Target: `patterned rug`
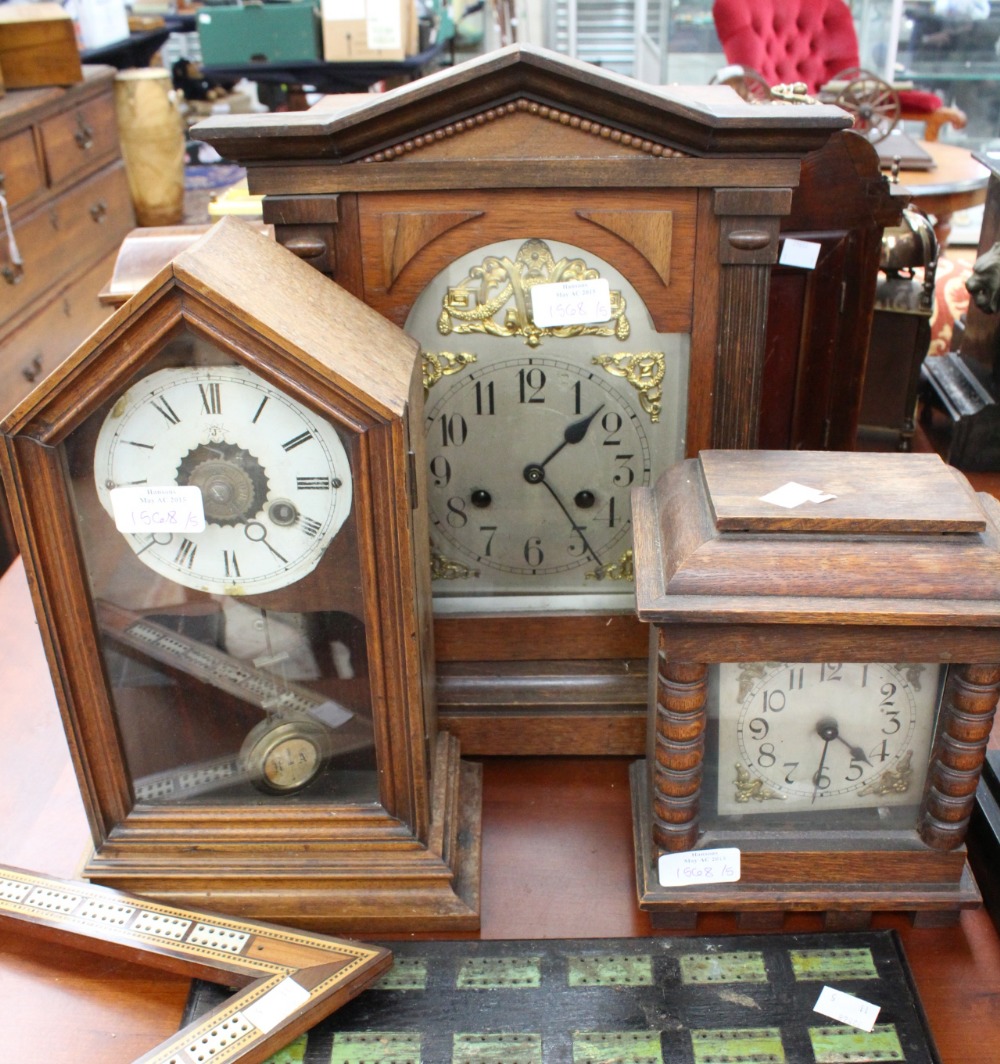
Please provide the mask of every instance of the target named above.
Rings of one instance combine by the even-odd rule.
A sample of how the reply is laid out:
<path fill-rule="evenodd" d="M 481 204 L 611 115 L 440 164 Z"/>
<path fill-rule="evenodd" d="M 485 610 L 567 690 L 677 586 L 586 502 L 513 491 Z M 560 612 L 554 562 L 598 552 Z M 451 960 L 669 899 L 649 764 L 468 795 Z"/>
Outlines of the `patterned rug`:
<path fill-rule="evenodd" d="M 378 983 L 270 1059 L 275 1064 L 751 1064 L 892 1064 L 939 1064 L 899 940 L 891 931 L 833 934 L 585 940 L 389 942 L 395 965 Z M 825 985 L 881 1007 L 872 1033 L 828 1019 L 812 1009 Z M 189 1022 L 223 1000 L 226 990 L 195 982 L 184 1022 Z"/>

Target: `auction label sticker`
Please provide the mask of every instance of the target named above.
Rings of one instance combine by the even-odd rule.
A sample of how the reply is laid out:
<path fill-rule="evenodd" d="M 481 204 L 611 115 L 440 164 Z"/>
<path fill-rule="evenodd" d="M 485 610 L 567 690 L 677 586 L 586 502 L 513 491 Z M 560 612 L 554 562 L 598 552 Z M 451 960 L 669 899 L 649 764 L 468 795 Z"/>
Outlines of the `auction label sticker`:
<path fill-rule="evenodd" d="M 545 327 L 597 323 L 607 321 L 611 316 L 610 286 L 608 280 L 598 278 L 592 280 L 539 284 L 531 287 L 532 320 L 537 327 Z"/>
<path fill-rule="evenodd" d="M 142 533 L 197 533 L 205 530 L 205 519 L 202 492 L 196 485 L 169 485 L 163 486 L 132 485 L 111 489 L 110 496 L 117 531 L 127 534 Z"/>
<path fill-rule="evenodd" d="M 825 985 L 814 1007 L 814 1011 L 830 1018 L 870 1033 L 873 1030 L 881 1007 Z"/>
<path fill-rule="evenodd" d="M 711 850 L 686 851 L 681 853 L 660 855 L 658 866 L 658 876 L 661 887 L 674 887 L 739 881 L 741 875 L 740 864 L 741 851 L 737 848 L 720 848 Z"/>

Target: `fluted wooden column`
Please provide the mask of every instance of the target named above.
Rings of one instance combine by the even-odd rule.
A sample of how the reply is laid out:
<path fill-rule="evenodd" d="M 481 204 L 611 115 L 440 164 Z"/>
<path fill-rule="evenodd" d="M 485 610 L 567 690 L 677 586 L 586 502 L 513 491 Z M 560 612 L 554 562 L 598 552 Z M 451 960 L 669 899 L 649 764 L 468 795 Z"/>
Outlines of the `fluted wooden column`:
<path fill-rule="evenodd" d="M 715 195 L 714 210 L 720 221 L 719 261 L 721 265 L 715 397 L 713 412 L 713 446 L 719 448 L 753 448 L 757 445 L 766 333 L 768 298 L 771 268 L 778 260 L 780 219 L 791 210 L 791 189 L 719 189 Z"/>

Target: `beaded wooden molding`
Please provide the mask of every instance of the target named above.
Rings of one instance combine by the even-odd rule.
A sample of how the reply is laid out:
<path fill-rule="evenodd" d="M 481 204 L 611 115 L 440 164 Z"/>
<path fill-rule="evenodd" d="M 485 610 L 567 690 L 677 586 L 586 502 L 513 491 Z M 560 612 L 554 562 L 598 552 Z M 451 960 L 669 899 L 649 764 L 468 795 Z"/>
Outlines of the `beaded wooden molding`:
<path fill-rule="evenodd" d="M 242 988 L 206 1016 L 196 1020 L 141 1057 L 134 1064 L 233 1064 L 258 1064 L 359 993 L 392 965 L 390 951 L 316 934 L 195 910 L 174 908 L 130 894 L 74 880 L 62 880 L 0 865 L 0 927 L 12 926 L 48 940 L 217 983 Z"/>
<path fill-rule="evenodd" d="M 522 98 L 505 104 L 499 105 L 406 140 L 363 157 L 362 162 L 385 162 L 413 152 L 454 136 L 505 118 L 518 112 L 526 112 L 565 126 L 630 147 L 639 152 L 662 158 L 688 158 L 687 153 L 561 109 Z"/>

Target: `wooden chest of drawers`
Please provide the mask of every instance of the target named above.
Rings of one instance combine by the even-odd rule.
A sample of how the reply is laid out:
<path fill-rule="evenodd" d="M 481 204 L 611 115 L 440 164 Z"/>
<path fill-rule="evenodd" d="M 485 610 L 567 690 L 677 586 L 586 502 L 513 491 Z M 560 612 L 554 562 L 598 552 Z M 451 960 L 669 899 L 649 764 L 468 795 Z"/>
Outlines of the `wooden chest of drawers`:
<path fill-rule="evenodd" d="M 86 66 L 84 82 L 72 87 L 14 91 L 0 99 L 0 189 L 6 200 L 21 263 L 13 261 L 6 226 L 0 226 L 0 414 L 10 410 L 112 311 L 97 298 L 110 276 L 118 246 L 135 223 L 116 127 L 113 93 L 114 68 Z M 5 505 L 0 513 L 0 567 L 5 567 L 15 552 Z"/>

